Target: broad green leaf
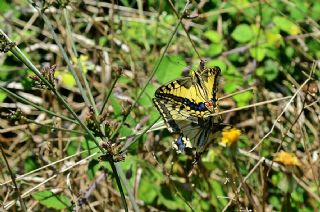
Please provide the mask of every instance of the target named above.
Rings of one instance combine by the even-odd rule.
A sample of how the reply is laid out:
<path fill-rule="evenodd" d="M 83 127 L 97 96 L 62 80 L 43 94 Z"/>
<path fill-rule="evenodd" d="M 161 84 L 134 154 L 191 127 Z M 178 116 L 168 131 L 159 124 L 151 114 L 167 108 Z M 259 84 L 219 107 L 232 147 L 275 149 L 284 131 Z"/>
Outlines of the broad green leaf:
<path fill-rule="evenodd" d="M 279 68 L 276 62 L 269 60 L 267 60 L 265 64 L 265 66 L 257 68 L 256 71 L 256 75 L 260 77 L 269 80 L 267 81 L 271 81 L 275 79 L 278 75 L 278 68 Z"/>
<path fill-rule="evenodd" d="M 291 59 L 294 55 L 295 51 L 295 49 L 293 47 L 289 46 L 287 46 L 285 50 L 285 53 L 287 57 Z"/>
<path fill-rule="evenodd" d="M 320 4 L 318 3 L 319 4 L 314 4 L 309 14 L 314 20 L 316 20 L 320 19 Z"/>
<path fill-rule="evenodd" d="M 222 39 L 222 37 L 218 32 L 211 30 L 209 30 L 205 32 L 204 35 L 207 38 L 213 43 L 220 43 Z"/>
<path fill-rule="evenodd" d="M 39 166 L 39 164 L 37 162 L 37 157 L 34 155 L 30 155 L 32 156 L 27 157 L 24 162 L 24 169 L 25 173 L 27 173 L 38 168 Z"/>
<path fill-rule="evenodd" d="M 276 16 L 273 19 L 273 23 L 281 30 L 286 32 L 291 35 L 296 35 L 300 33 L 301 31 L 298 25 L 295 24 L 291 21 L 284 17 Z"/>
<path fill-rule="evenodd" d="M 306 1 L 294 0 L 292 3 L 296 4 L 293 6 L 289 6 L 288 9 L 290 13 L 290 18 L 295 22 L 303 21 L 304 20 L 306 16 L 311 14 L 308 8 L 308 3 Z"/>
<path fill-rule="evenodd" d="M 239 8 L 244 7 L 249 5 L 249 1 L 247 0 L 234 0 L 232 1 L 228 1 L 231 3 L 237 7 L 235 8 Z"/>
<path fill-rule="evenodd" d="M 276 211 L 280 211 L 281 205 L 281 201 L 280 203 L 281 198 L 278 197 L 281 195 L 274 196 L 273 194 L 269 199 L 269 200 L 268 202 L 274 207 Z"/>
<path fill-rule="evenodd" d="M 61 71 L 57 70 L 55 73 L 55 77 L 60 78 L 61 78 L 62 82 L 63 85 L 67 87 L 72 88 L 76 85 L 76 82 L 71 73 L 66 70 L 65 71 Z"/>
<path fill-rule="evenodd" d="M 114 111 L 114 114 L 117 115 L 121 114 L 122 110 L 122 106 L 119 100 L 112 94 L 111 94 L 109 102 L 111 102 L 112 107 Z"/>
<path fill-rule="evenodd" d="M 86 150 L 88 151 L 81 154 L 83 155 L 81 156 L 86 157 L 92 154 L 100 151 L 99 149 L 93 141 L 89 140 L 84 140 L 81 144 L 81 148 L 82 150 Z"/>
<path fill-rule="evenodd" d="M 108 42 L 108 41 L 107 37 L 100 37 L 99 40 L 99 45 L 100 47 L 105 46 Z"/>
<path fill-rule="evenodd" d="M 69 143 L 66 151 L 68 156 L 72 155 L 76 153 L 79 145 L 79 141 L 77 140 L 73 140 L 70 142 Z"/>
<path fill-rule="evenodd" d="M 207 170 L 213 170 L 217 168 L 217 164 L 215 162 L 216 158 L 218 157 L 217 152 L 217 151 L 211 148 L 210 148 L 207 154 L 202 157 L 201 159 L 204 166 Z"/>
<path fill-rule="evenodd" d="M 15 6 L 13 5 L 12 5 L 6 1 L 4 0 L 0 0 L 0 4 L 1 4 L 0 10 L 1 14 L 3 14 L 11 9 L 13 8 L 10 8 Z M 1 22 L 1 28 L 4 27 Z"/>
<path fill-rule="evenodd" d="M 139 103 L 142 106 L 146 108 L 147 107 L 153 106 L 152 97 L 153 99 L 154 95 L 156 89 L 153 84 L 148 84 L 145 90 L 144 95 L 140 98 Z M 140 88 L 139 91 L 141 90 Z"/>
<path fill-rule="evenodd" d="M 143 200 L 145 203 L 149 204 L 153 202 L 158 195 L 158 194 L 160 191 L 159 185 L 155 184 L 152 178 L 146 177 L 144 177 L 143 179 L 142 177 L 143 183 L 140 184 L 139 189 L 139 199 Z"/>
<path fill-rule="evenodd" d="M 14 67 L 1 64 L 0 79 L 0 80 L 4 80 L 3 81 L 7 79 L 10 72 L 9 71 L 10 69 L 11 71 Z"/>
<path fill-rule="evenodd" d="M 210 184 L 213 192 L 210 195 L 210 203 L 216 207 L 222 209 L 227 203 L 228 202 L 227 199 L 223 198 L 218 198 L 221 197 L 226 196 L 226 195 L 223 190 L 223 185 L 220 183 L 216 181 L 212 180 L 211 182 L 210 180 Z M 217 210 L 220 211 L 222 210 Z"/>
<path fill-rule="evenodd" d="M 253 34 L 251 29 L 249 25 L 245 24 L 239 24 L 232 33 L 231 35 L 233 39 L 234 39 L 240 43 L 244 43 L 248 42 L 253 38 Z"/>
<path fill-rule="evenodd" d="M 206 55 L 209 57 L 213 57 L 217 55 L 222 52 L 223 48 L 223 45 L 222 44 L 218 44 L 212 43 L 214 44 L 209 45 L 208 49 L 206 49 Z"/>
<path fill-rule="evenodd" d="M 186 67 L 186 63 L 185 62 L 180 56 L 176 55 L 173 55 L 169 56 L 165 56 L 162 61 L 155 75 L 158 81 L 162 84 L 168 83 L 168 82 L 176 79 L 180 77 L 182 72 Z"/>
<path fill-rule="evenodd" d="M 97 171 L 98 171 L 101 166 L 102 165 L 100 165 L 98 160 L 94 160 L 94 159 L 90 161 L 88 165 L 87 174 L 88 178 L 91 180 L 93 180 Z"/>
<path fill-rule="evenodd" d="M 269 31 L 266 33 L 267 43 L 271 45 L 276 45 L 276 47 L 280 47 L 279 46 L 283 41 L 283 39 L 280 33 L 271 31 Z"/>
<path fill-rule="evenodd" d="M 303 203 L 304 201 L 304 192 L 299 186 L 298 188 L 294 190 L 291 194 L 292 199 L 296 201 L 296 202 Z"/>
<path fill-rule="evenodd" d="M 222 60 L 216 59 L 214 60 L 209 61 L 204 65 L 207 67 L 212 67 L 217 66 L 221 69 L 222 73 L 226 70 L 226 66 L 224 62 Z"/>
<path fill-rule="evenodd" d="M 132 129 L 134 128 L 130 127 L 129 127 L 125 125 L 124 125 L 120 128 L 119 133 L 120 135 L 124 137 L 129 136 L 132 134 Z"/>
<path fill-rule="evenodd" d="M 56 194 L 50 191 L 39 191 L 41 192 L 36 192 L 32 194 L 32 197 L 36 200 L 40 202 L 40 204 L 41 204 L 48 208 L 52 208 L 57 210 L 61 210 L 71 206 L 72 205 L 71 201 L 69 197 L 63 194 Z"/>
<path fill-rule="evenodd" d="M 175 195 L 175 192 L 174 192 L 168 188 L 165 184 L 161 185 L 161 190 L 160 195 L 158 199 L 158 204 L 162 204 L 164 205 L 171 210 L 175 210 L 182 209 L 184 208 L 184 204 L 182 200 Z"/>
<path fill-rule="evenodd" d="M 1 90 L 0 91 L 0 103 L 2 103 L 7 96 L 7 94 Z"/>
<path fill-rule="evenodd" d="M 263 47 L 258 47 L 254 48 L 251 48 L 250 51 L 250 55 L 258 61 L 261 62 L 264 58 L 266 54 L 267 50 Z"/>
<path fill-rule="evenodd" d="M 227 93 L 231 93 L 235 91 L 236 91 L 236 90 L 238 87 L 238 85 L 233 82 L 228 82 L 230 83 L 225 83 L 223 87 L 224 91 Z"/>
<path fill-rule="evenodd" d="M 237 95 L 236 95 L 233 97 L 237 103 L 238 106 L 241 107 L 249 104 L 250 100 L 252 100 L 253 96 L 252 92 L 250 91 L 242 93 L 241 93 Z"/>

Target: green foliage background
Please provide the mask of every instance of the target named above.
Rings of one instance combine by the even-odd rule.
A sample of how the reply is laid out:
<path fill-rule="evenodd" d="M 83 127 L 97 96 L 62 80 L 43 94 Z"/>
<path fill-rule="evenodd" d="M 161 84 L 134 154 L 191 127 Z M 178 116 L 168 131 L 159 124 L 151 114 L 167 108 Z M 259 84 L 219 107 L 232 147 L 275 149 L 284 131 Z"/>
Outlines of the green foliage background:
<path fill-rule="evenodd" d="M 112 133 L 128 113 L 127 119 L 111 142 L 129 146 L 124 160 L 119 163 L 123 173 L 122 184 L 127 184 L 125 194 L 133 193 L 135 201 L 126 199 L 130 209 L 135 210 L 134 203 L 143 211 L 191 210 L 198 211 L 238 211 L 244 209 L 259 211 L 274 210 L 301 211 L 314 211 L 320 207 L 319 126 L 320 107 L 319 103 L 320 13 L 320 1 L 251 1 L 243 0 L 221 1 L 217 0 L 201 1 L 191 1 L 187 10 L 187 16 L 173 35 L 186 2 L 178 1 L 171 6 L 170 1 L 138 1 L 120 0 L 113 3 L 86 0 L 82 1 L 47 1 L 42 7 L 78 75 L 84 72 L 96 105 L 100 110 L 109 90 L 111 94 L 104 111 L 106 127 Z M 79 125 L 59 119 L 27 104 L 1 88 L 0 94 L 1 110 L 1 144 L 9 164 L 1 157 L 1 187 L 0 204 L 7 209 L 20 206 L 8 203 L 17 199 L 11 181 L 9 166 L 15 177 L 41 168 L 31 175 L 34 179 L 17 179 L 19 190 L 27 207 L 37 211 L 74 209 L 119 210 L 123 207 L 115 179 L 115 173 L 108 162 L 99 160 L 100 151 Z M 193 166 L 194 152 L 188 150 L 182 154 L 177 154 L 172 148 L 173 136 L 165 129 L 142 132 L 158 119 L 159 115 L 152 103 L 155 91 L 159 86 L 197 69 L 200 59 L 207 60 L 206 66 L 219 66 L 223 72 L 219 85 L 219 97 L 225 96 L 248 88 L 253 89 L 223 100 L 220 105 L 222 111 L 297 94 L 289 105 L 289 99 L 230 113 L 223 116 L 225 122 L 236 126 L 243 132 L 236 149 L 223 147 L 215 143 L 203 154 L 198 164 Z M 89 106 L 85 104 L 74 77 L 68 69 L 68 65 L 50 31 L 47 23 L 27 1 L 15 1 L 11 3 L 0 0 L 0 28 L 13 41 L 38 69 L 56 63 L 57 88 L 84 123 L 89 115 Z M 72 116 L 50 91 L 35 88 L 30 77 L 33 73 L 10 52 L 0 55 L 0 71 L 1 86 L 20 96 L 30 94 L 26 98 L 45 109 L 70 117 Z M 300 166 L 286 166 L 271 162 L 274 154 L 282 150 L 294 153 L 300 161 Z M 12 121 L 6 115 L 18 109 L 22 109 L 24 119 Z M 249 152 L 268 132 L 271 132 L 255 151 Z M 38 187 L 40 183 L 56 174 L 55 178 Z M 66 28 L 67 16 L 71 25 L 71 32 Z M 310 80 L 303 88 L 298 89 L 306 80 Z M 66 132 L 52 127 L 74 130 Z M 35 187 L 33 191 L 24 196 L 25 192 Z M 61 171 L 71 164 L 76 164 L 71 168 Z M 284 107 L 287 111 L 278 118 Z M 45 125 L 31 123 L 30 119 Z M 156 70 L 154 77 L 148 82 L 152 74 Z M 262 162 L 261 157 L 266 157 L 266 162 Z M 40 2 L 34 2 L 39 8 Z M 135 102 L 143 90 L 142 96 Z M 133 110 L 127 113 L 133 104 Z"/>

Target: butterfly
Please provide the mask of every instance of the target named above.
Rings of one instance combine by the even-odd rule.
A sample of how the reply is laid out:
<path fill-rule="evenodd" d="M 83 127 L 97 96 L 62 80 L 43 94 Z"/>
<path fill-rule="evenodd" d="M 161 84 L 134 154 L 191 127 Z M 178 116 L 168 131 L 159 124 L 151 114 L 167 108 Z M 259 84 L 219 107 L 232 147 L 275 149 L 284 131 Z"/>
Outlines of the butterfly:
<path fill-rule="evenodd" d="M 218 117 L 209 116 L 218 111 L 217 102 L 217 97 L 218 81 L 221 71 L 219 67 L 205 68 L 204 63 L 200 63 L 200 69 L 188 77 L 184 77 L 169 83 L 158 88 L 155 93 L 155 98 L 153 98 L 153 102 L 160 113 L 168 129 L 172 133 L 179 133 L 180 136 L 174 143 L 179 152 L 183 151 L 186 147 L 195 148 L 197 152 L 201 152 L 205 150 L 208 143 L 209 143 L 217 137 L 217 133 L 221 131 L 225 126 Z"/>

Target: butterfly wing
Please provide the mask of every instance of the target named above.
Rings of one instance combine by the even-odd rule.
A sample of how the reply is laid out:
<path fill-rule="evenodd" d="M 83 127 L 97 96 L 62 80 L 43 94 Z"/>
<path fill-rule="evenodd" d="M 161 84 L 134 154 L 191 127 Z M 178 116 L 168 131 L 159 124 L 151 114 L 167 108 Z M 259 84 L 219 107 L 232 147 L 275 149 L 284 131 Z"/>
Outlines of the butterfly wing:
<path fill-rule="evenodd" d="M 217 66 L 213 68 L 207 68 L 201 69 L 202 73 L 195 72 L 191 77 L 185 77 L 171 82 L 158 88 L 155 94 L 153 101 L 156 107 L 162 116 L 169 131 L 175 133 L 180 133 L 182 136 L 180 140 L 177 140 L 178 149 L 182 149 L 187 146 L 186 141 L 190 142 L 192 147 L 197 149 L 197 151 L 203 151 L 204 147 L 205 147 L 212 130 L 213 117 L 206 117 L 211 114 L 213 111 L 208 108 L 206 103 L 211 102 L 214 104 L 210 104 L 215 108 L 216 97 L 218 78 L 220 74 L 220 70 Z"/>
<path fill-rule="evenodd" d="M 212 143 L 220 138 L 221 138 L 221 133 L 225 130 L 227 130 L 231 128 L 231 126 L 227 124 L 219 123 L 214 123 L 210 125 L 210 123 L 207 123 L 207 125 L 202 127 L 197 126 L 193 128 L 186 128 L 182 129 L 182 134 L 174 141 L 173 145 L 175 149 L 176 149 L 178 153 L 183 152 L 186 147 L 191 148 L 195 148 L 198 153 L 200 153 L 204 151 L 210 143 Z M 191 125 L 193 124 L 192 122 Z"/>
<path fill-rule="evenodd" d="M 202 152 L 205 148 L 208 142 L 209 136 L 213 141 L 213 134 L 220 129 L 219 125 L 213 123 L 213 119 L 211 116 L 207 119 L 202 119 L 194 116 L 190 116 L 189 111 L 179 109 L 181 104 L 166 99 L 162 99 L 154 98 L 153 100 L 157 108 L 162 116 L 169 131 L 173 133 L 180 133 L 181 135 L 175 142 L 178 151 L 182 151 L 186 147 L 195 148 L 197 152 Z"/>
<path fill-rule="evenodd" d="M 175 133 L 181 132 L 182 129 L 186 127 L 192 123 L 198 123 L 198 118 L 195 116 L 190 115 L 192 112 L 184 107 L 184 105 L 179 102 L 176 102 L 169 99 L 153 98 L 153 101 L 155 105 L 160 113 L 167 127 L 170 132 Z"/>
<path fill-rule="evenodd" d="M 220 74 L 220 70 L 217 66 L 213 68 L 205 68 L 201 74 L 195 72 L 193 76 L 189 77 L 185 77 L 171 82 L 167 84 L 162 86 L 156 90 L 155 95 L 156 99 L 164 99 L 175 102 L 181 106 L 181 110 L 187 110 L 190 116 L 201 117 L 210 115 L 213 112 L 207 109 L 206 103 L 214 101 L 214 106 L 215 108 L 216 97 L 218 78 Z"/>

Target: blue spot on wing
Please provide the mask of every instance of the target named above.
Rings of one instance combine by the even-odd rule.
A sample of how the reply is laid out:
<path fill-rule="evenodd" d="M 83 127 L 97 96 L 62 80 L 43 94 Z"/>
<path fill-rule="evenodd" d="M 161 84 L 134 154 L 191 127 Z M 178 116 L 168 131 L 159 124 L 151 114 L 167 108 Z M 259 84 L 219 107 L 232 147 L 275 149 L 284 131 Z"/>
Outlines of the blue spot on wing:
<path fill-rule="evenodd" d="M 186 147 L 186 145 L 184 141 L 183 142 L 184 137 L 182 136 L 183 135 L 179 136 L 175 142 L 176 146 L 177 144 L 178 150 L 179 151 L 183 152 Z"/>

